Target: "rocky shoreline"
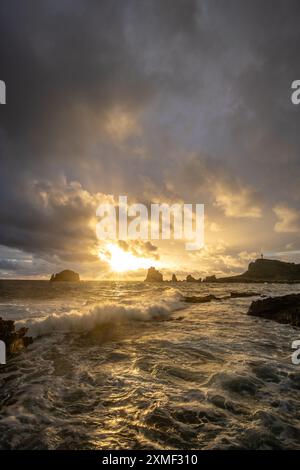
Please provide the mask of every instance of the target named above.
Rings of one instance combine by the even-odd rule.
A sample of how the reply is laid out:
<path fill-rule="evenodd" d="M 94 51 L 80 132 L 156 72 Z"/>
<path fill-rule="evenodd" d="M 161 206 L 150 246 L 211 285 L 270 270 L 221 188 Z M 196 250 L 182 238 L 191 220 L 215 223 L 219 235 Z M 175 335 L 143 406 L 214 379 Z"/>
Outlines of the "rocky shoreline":
<path fill-rule="evenodd" d="M 164 281 L 162 273 L 153 267 L 148 270 L 145 282 L 181 282 L 204 283 L 274 283 L 283 284 L 281 283 L 291 284 L 300 283 L 300 264 L 291 263 L 275 260 L 260 258 L 249 264 L 247 269 L 244 273 L 232 276 L 217 278 L 216 275 L 209 275 L 202 279 L 201 277 L 197 278 L 190 274 L 188 274 L 184 280 L 179 281 L 175 273 L 170 281 Z"/>
<path fill-rule="evenodd" d="M 289 324 L 295 326 L 300 327 L 300 294 L 288 294 L 288 295 L 277 297 L 270 297 L 260 300 L 253 301 L 248 310 L 248 315 L 254 316 L 266 319 L 275 321 L 279 323 L 285 324 Z"/>
<path fill-rule="evenodd" d="M 15 324 L 13 320 L 3 320 L 0 316 L 0 341 L 4 342 L 6 346 L 6 350 L 7 356 L 9 356 L 25 348 L 33 342 L 32 338 L 26 336 L 28 329 L 23 327 L 16 331 L 15 328 Z"/>
<path fill-rule="evenodd" d="M 289 295 L 274 297 L 268 297 L 253 301 L 250 306 L 248 311 L 248 315 L 259 317 L 294 326 L 300 327 L 300 294 L 287 294 Z M 262 259 L 250 264 L 247 273 L 255 273 L 261 275 L 262 272 L 268 273 L 270 282 L 300 282 L 296 280 L 283 281 L 278 279 L 283 272 L 286 276 L 290 273 L 298 273 L 299 265 L 292 263 L 286 263 L 277 261 L 264 260 Z M 212 294 L 200 296 L 188 296 L 182 297 L 185 303 L 199 304 L 230 299 L 253 297 L 264 297 L 260 292 L 229 292 L 229 296 L 223 297 L 218 297 Z M 174 273 L 171 281 L 163 281 L 163 275 L 153 267 L 148 270 L 147 278 L 144 281 L 151 282 L 179 282 Z M 215 276 L 208 277 L 209 282 L 242 282 L 250 283 L 269 282 L 264 280 L 251 280 L 245 277 L 243 282 L 243 274 L 235 277 L 234 280 L 228 281 L 228 278 L 217 279 Z M 196 279 L 189 274 L 184 282 L 207 282 L 206 280 Z M 267 261 L 267 266 L 263 262 Z M 275 265 L 275 271 L 272 271 Z M 276 280 L 270 280 L 277 277 Z"/>
<path fill-rule="evenodd" d="M 182 298 L 184 302 L 192 304 L 200 304 L 240 298 L 260 297 L 261 298 L 252 302 L 247 313 L 248 315 L 275 321 L 279 323 L 288 324 L 293 326 L 300 327 L 300 294 L 291 294 L 275 297 L 267 297 L 259 292 L 250 290 L 241 292 L 235 291 L 228 292 L 225 296 L 218 297 L 213 294 L 186 296 Z M 0 317 L 0 341 L 5 342 L 6 352 L 8 357 L 25 348 L 33 342 L 32 337 L 26 336 L 28 329 L 24 327 L 16 330 L 14 320 L 5 320 Z M 218 279 L 214 276 L 210 276 L 203 280 L 197 279 L 188 274 L 186 281 L 178 281 L 175 273 L 170 281 L 163 281 L 163 274 L 153 267 L 148 270 L 146 282 L 170 282 L 174 283 L 183 282 L 229 282 L 227 278 Z M 65 270 L 55 275 L 52 275 L 51 282 L 56 281 L 78 282 L 80 279 L 78 274 L 69 270 Z M 248 272 L 256 273 L 264 271 L 270 273 L 270 269 L 274 264 L 267 263 L 267 266 L 261 263 L 266 260 L 257 260 L 256 262 L 249 265 Z M 277 275 L 279 271 L 286 274 L 290 271 L 297 272 L 299 266 L 292 263 L 288 263 L 276 262 Z M 252 278 L 251 281 L 245 277 L 243 281 L 241 280 L 243 275 L 235 276 L 235 282 L 250 282 L 268 282 Z M 277 280 L 273 280 L 269 282 L 285 282 L 279 280 L 277 276 Z M 293 280 L 288 282 L 299 282 Z"/>

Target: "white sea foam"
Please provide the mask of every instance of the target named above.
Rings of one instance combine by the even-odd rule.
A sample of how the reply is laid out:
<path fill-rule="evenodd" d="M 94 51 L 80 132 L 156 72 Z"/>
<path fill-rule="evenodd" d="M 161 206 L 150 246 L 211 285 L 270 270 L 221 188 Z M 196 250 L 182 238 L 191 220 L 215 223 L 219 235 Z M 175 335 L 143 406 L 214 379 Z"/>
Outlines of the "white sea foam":
<path fill-rule="evenodd" d="M 246 314 L 252 299 L 244 298 L 225 300 L 203 304 L 190 304 L 179 300 L 188 297 L 212 294 L 217 297 L 228 298 L 232 289 L 231 284 L 177 283 L 171 290 L 169 283 L 146 284 L 129 282 L 81 283 L 77 286 L 53 285 L 46 283 L 7 281 L 8 304 L 4 296 L 0 303 L 0 315 L 7 319 L 27 321 L 31 335 L 43 335 L 22 353 L 10 359 L 10 365 L 1 371 L 0 403 L 0 449 L 49 449 L 70 448 L 75 449 L 134 448 L 138 442 L 141 448 L 173 446 L 177 448 L 233 449 L 299 449 L 299 371 L 291 360 L 291 342 L 298 339 L 297 332 L 292 326 L 257 320 Z M 281 295 L 299 291 L 299 285 L 251 285 L 246 288 L 268 296 Z M 245 286 L 237 284 L 234 289 L 244 293 Z M 178 308 L 185 308 L 180 314 L 171 313 Z M 86 338 L 84 332 L 91 329 L 93 333 Z M 159 323 L 155 318 L 173 320 Z M 201 433 L 194 431 L 201 426 Z"/>
<path fill-rule="evenodd" d="M 181 308 L 182 305 L 177 296 L 168 295 L 166 300 L 143 305 L 137 304 L 126 306 L 115 303 L 108 302 L 94 306 L 88 310 L 84 309 L 82 311 L 74 310 L 58 314 L 54 313 L 43 318 L 37 319 L 31 319 L 16 322 L 16 326 L 20 327 L 24 326 L 29 328 L 29 334 L 35 337 L 57 332 L 71 332 L 90 331 L 102 325 L 109 324 L 132 321 L 166 320 L 174 310 Z"/>

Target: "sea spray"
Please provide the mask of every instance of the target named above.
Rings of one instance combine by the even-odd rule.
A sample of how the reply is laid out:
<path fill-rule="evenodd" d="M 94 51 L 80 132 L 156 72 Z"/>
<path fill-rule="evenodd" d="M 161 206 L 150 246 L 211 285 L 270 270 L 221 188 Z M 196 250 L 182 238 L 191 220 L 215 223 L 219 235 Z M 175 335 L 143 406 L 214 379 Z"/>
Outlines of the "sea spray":
<path fill-rule="evenodd" d="M 7 318 L 23 320 L 46 319 L 50 314 L 63 315 L 67 312 L 77 311 L 90 316 L 94 306 L 103 306 L 106 300 L 119 307 L 147 310 L 146 319 L 154 314 L 173 321 L 145 321 L 106 324 L 87 332 L 54 333 L 39 337 L 24 353 L 18 354 L 2 372 L 0 392 L 0 448 L 16 449 L 33 448 L 38 449 L 80 448 L 93 449 L 155 448 L 159 450 L 172 446 L 177 449 L 280 448 L 284 449 L 299 448 L 299 366 L 291 363 L 291 342 L 300 338 L 292 326 L 256 319 L 246 314 L 251 300 L 247 298 L 229 298 L 233 284 L 178 283 L 171 288 L 170 283 L 101 282 L 82 282 L 75 286 L 58 284 L 49 288 L 49 283 L 32 281 L 5 281 L 7 299 L 0 304 L 1 315 Z M 299 285 L 261 284 L 260 291 L 262 295 L 273 296 L 299 292 Z M 202 296 L 212 294 L 223 299 L 202 304 L 178 303 L 183 297 Z M 249 284 L 246 291 L 257 292 L 257 284 Z M 159 312 L 162 305 L 168 312 L 165 317 Z M 235 290 L 243 293 L 243 286 L 235 285 Z M 174 313 L 177 308 L 184 308 L 184 312 Z"/>
<path fill-rule="evenodd" d="M 182 308 L 182 303 L 177 296 L 172 294 L 166 296 L 165 300 L 159 302 L 142 305 L 138 304 L 125 306 L 118 303 L 106 302 L 102 304 L 96 305 L 89 309 L 80 311 L 73 310 L 59 314 L 54 313 L 42 319 L 30 319 L 17 322 L 17 326 L 26 326 L 33 337 L 41 336 L 57 332 L 87 332 L 103 325 L 111 324 L 115 324 L 133 321 L 167 320 L 172 312 Z"/>

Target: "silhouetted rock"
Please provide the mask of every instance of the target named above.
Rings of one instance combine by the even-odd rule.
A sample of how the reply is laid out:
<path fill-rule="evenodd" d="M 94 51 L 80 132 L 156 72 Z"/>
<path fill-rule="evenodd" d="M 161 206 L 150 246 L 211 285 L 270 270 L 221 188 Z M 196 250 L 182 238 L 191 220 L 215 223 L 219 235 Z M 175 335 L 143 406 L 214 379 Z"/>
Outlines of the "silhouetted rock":
<path fill-rule="evenodd" d="M 203 282 L 216 282 L 217 280 L 216 276 L 214 275 L 210 275 L 212 276 L 207 276 L 204 280 Z"/>
<path fill-rule="evenodd" d="M 10 320 L 4 320 L 0 317 L 0 340 L 4 342 L 6 346 L 6 351 L 8 356 L 19 351 L 20 350 L 26 347 L 33 342 L 32 338 L 25 336 L 28 330 L 27 328 L 21 328 L 16 331 L 15 328 L 14 321 Z"/>
<path fill-rule="evenodd" d="M 184 297 L 184 301 L 188 303 L 205 303 L 210 302 L 214 300 L 221 300 L 221 298 L 219 298 L 212 294 L 208 294 L 210 295 L 202 296 L 194 296 Z"/>
<path fill-rule="evenodd" d="M 291 263 L 283 262 L 278 260 L 258 259 L 256 261 L 249 264 L 248 271 L 243 275 L 250 279 L 252 278 L 264 280 L 284 281 L 295 280 L 300 280 L 300 264 Z"/>
<path fill-rule="evenodd" d="M 163 280 L 163 275 L 157 270 L 153 267 L 150 267 L 148 270 L 146 279 L 144 280 L 147 282 L 162 282 Z"/>
<path fill-rule="evenodd" d="M 173 274 L 172 277 L 172 282 L 177 282 L 177 278 L 175 274 Z"/>
<path fill-rule="evenodd" d="M 218 279 L 217 282 L 289 282 L 300 282 L 300 264 L 291 263 L 275 260 L 264 259 L 260 258 L 255 261 L 250 263 L 246 272 L 240 275 L 221 278 Z"/>
<path fill-rule="evenodd" d="M 195 279 L 192 275 L 188 275 L 186 278 L 186 282 L 198 282 L 197 279 Z"/>
<path fill-rule="evenodd" d="M 273 320 L 279 323 L 290 324 L 296 326 L 300 326 L 300 294 L 290 294 L 285 296 L 275 297 L 271 297 L 261 300 L 253 301 L 249 309 L 248 314 L 250 315 L 268 319 Z"/>
<path fill-rule="evenodd" d="M 50 280 L 52 282 L 62 281 L 71 282 L 79 282 L 80 280 L 79 274 L 74 271 L 70 270 L 64 270 L 56 274 L 52 274 Z"/>

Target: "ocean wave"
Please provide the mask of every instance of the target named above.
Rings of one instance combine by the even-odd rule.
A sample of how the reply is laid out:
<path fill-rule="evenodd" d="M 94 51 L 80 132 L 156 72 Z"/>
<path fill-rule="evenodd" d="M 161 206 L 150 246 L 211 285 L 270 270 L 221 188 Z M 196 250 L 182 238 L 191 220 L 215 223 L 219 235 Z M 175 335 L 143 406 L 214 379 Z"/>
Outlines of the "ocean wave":
<path fill-rule="evenodd" d="M 143 305 L 137 304 L 126 306 L 111 302 L 106 302 L 81 311 L 75 310 L 58 314 L 54 313 L 43 318 L 23 320 L 16 322 L 16 327 L 27 327 L 31 336 L 36 337 L 58 332 L 87 332 L 103 325 L 135 321 L 167 320 L 174 311 L 182 308 L 182 304 L 177 295 L 166 295 L 165 300 Z"/>

